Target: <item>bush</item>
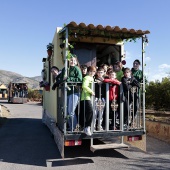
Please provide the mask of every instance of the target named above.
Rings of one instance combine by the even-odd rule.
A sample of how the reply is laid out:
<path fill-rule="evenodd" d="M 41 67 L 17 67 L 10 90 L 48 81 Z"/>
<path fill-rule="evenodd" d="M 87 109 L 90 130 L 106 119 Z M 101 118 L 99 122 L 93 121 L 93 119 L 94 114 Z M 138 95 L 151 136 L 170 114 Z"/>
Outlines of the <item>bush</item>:
<path fill-rule="evenodd" d="M 39 90 L 28 89 L 28 99 L 36 101 L 38 100 L 42 100 L 42 95 Z"/>
<path fill-rule="evenodd" d="M 156 110 L 170 110 L 170 103 L 169 105 L 170 97 L 170 78 L 164 78 L 163 77 L 162 82 L 158 81 L 158 80 L 154 82 L 150 82 L 146 87 L 146 108 L 150 108 L 150 107 L 155 109 Z"/>

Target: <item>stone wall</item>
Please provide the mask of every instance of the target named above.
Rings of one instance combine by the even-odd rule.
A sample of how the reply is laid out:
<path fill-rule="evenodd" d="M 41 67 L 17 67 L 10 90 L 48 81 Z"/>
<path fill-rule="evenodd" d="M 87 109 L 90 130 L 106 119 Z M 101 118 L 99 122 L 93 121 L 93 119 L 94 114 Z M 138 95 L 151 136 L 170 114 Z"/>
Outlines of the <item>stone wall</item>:
<path fill-rule="evenodd" d="M 152 121 L 146 120 L 146 125 L 147 135 L 154 137 L 167 142 L 170 143 L 170 124 L 160 122 L 156 121 Z"/>

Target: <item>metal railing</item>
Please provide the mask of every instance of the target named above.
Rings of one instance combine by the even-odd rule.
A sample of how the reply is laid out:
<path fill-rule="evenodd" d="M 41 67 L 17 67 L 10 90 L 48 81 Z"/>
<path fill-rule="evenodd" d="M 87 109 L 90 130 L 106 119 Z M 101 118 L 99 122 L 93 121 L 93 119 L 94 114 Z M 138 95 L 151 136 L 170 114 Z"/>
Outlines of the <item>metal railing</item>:
<path fill-rule="evenodd" d="M 104 133 L 108 131 L 114 131 L 112 132 L 121 131 L 125 131 L 142 130 L 144 127 L 143 111 L 142 104 L 143 99 L 141 100 L 142 91 L 138 87 L 134 87 L 128 91 L 128 99 L 125 99 L 123 91 L 123 87 L 124 86 L 120 85 L 119 90 L 119 100 L 115 100 L 109 101 L 109 83 L 106 83 L 106 98 L 104 99 L 93 96 L 91 97 L 91 101 L 93 108 L 93 117 L 91 125 L 91 133 Z M 82 83 L 74 83 L 70 82 L 65 85 L 61 85 L 57 90 L 57 125 L 65 134 L 70 133 L 82 133 L 85 126 L 85 115 L 82 115 L 82 105 L 81 107 L 83 101 L 80 102 L 81 97 L 82 87 L 81 88 Z M 85 113 L 85 109 L 88 109 L 84 103 L 83 113 Z M 68 104 L 68 96 L 71 97 L 70 101 Z M 69 93 L 70 89 L 72 91 L 71 96 Z M 71 112 L 67 109 L 72 108 Z M 94 91 L 94 83 L 92 84 Z M 102 90 L 100 85 L 99 90 Z M 98 124 L 100 126 L 97 126 L 97 122 Z M 77 96 L 75 99 L 75 95 Z M 63 101 L 67 101 L 66 103 Z M 64 92 L 67 91 L 67 93 Z"/>

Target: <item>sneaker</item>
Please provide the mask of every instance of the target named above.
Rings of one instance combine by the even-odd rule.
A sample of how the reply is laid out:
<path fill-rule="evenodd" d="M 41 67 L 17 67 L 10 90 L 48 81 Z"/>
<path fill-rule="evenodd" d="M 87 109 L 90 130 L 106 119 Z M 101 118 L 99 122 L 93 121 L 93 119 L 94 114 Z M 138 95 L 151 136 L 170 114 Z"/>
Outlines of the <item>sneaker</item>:
<path fill-rule="evenodd" d="M 87 136 L 91 136 L 92 135 L 90 130 L 90 126 L 86 127 L 85 127 L 84 131 Z"/>
<path fill-rule="evenodd" d="M 127 124 L 124 124 L 123 126 L 123 130 L 126 131 L 127 129 Z"/>
<path fill-rule="evenodd" d="M 98 131 L 103 131 L 104 130 L 102 126 L 98 127 L 97 128 Z"/>
<path fill-rule="evenodd" d="M 113 130 L 119 130 L 117 128 L 113 126 Z"/>

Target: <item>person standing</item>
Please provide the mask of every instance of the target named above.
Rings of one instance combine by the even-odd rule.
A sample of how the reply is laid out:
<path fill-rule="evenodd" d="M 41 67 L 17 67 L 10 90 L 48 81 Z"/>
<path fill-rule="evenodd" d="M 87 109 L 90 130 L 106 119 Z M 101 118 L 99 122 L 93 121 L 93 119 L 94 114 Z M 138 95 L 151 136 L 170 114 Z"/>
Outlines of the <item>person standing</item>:
<path fill-rule="evenodd" d="M 133 68 L 131 70 L 132 74 L 136 79 L 137 81 L 141 83 L 143 80 L 143 75 L 142 70 L 139 69 L 141 63 L 140 62 L 137 58 L 136 60 L 134 60 L 133 64 Z"/>
<path fill-rule="evenodd" d="M 119 115 L 118 111 L 119 105 L 119 87 L 121 83 L 121 82 L 116 79 L 116 73 L 112 70 L 111 69 L 108 73 L 108 78 L 106 78 L 102 81 L 105 83 L 109 83 L 109 101 L 110 111 L 110 115 L 112 120 L 111 127 L 112 125 L 111 129 L 113 130 L 116 130 L 116 117 L 117 119 Z M 112 105 L 113 103 L 113 107 L 112 109 Z"/>
<path fill-rule="evenodd" d="M 91 136 L 91 126 L 93 115 L 93 109 L 91 99 L 92 96 L 95 96 L 95 92 L 93 90 L 94 76 L 96 72 L 96 68 L 93 66 L 89 66 L 87 72 L 88 70 L 88 75 L 83 78 L 82 89 L 81 97 L 80 110 L 81 110 L 80 117 L 80 124 L 83 128 L 84 126 L 84 132 L 87 134 L 85 135 Z"/>
<path fill-rule="evenodd" d="M 61 83 L 62 82 L 67 81 L 67 108 L 68 120 L 69 130 L 72 131 L 76 130 L 77 122 L 77 117 L 75 113 L 75 110 L 79 101 L 80 95 L 79 88 L 74 84 L 77 82 L 82 82 L 82 74 L 80 69 L 78 60 L 76 55 L 72 55 L 70 59 L 69 60 L 69 66 L 67 71 L 68 71 L 67 77 L 65 77 L 65 68 L 63 69 L 59 77 Z"/>
<path fill-rule="evenodd" d="M 81 65 L 81 67 L 80 67 L 82 72 L 82 76 L 85 77 L 87 74 L 87 65 Z"/>
<path fill-rule="evenodd" d="M 94 122 L 94 130 L 96 130 L 96 123 L 97 125 L 97 130 L 103 130 L 102 124 L 103 120 L 103 115 L 105 107 L 106 90 L 106 86 L 102 81 L 104 80 L 104 76 L 105 72 L 104 73 L 104 68 L 100 67 L 97 69 L 97 73 L 95 77 L 95 105 Z"/>
<path fill-rule="evenodd" d="M 130 110 L 130 106 L 133 102 L 134 106 L 134 118 L 132 114 L 132 120 L 134 120 L 135 115 L 136 117 L 137 107 L 137 94 L 138 96 L 137 89 L 135 92 L 135 88 L 140 88 L 140 84 L 131 73 L 131 70 L 129 68 L 125 68 L 123 74 L 124 72 L 124 78 L 123 76 L 121 81 L 123 86 L 124 96 L 125 96 L 124 109 L 124 124 L 128 125 L 126 124 L 130 123 L 128 121 L 128 117 Z"/>
<path fill-rule="evenodd" d="M 122 76 L 123 78 L 122 64 L 120 61 L 118 61 L 113 64 L 113 69 L 116 73 L 116 76 L 119 81 L 121 81 Z"/>

